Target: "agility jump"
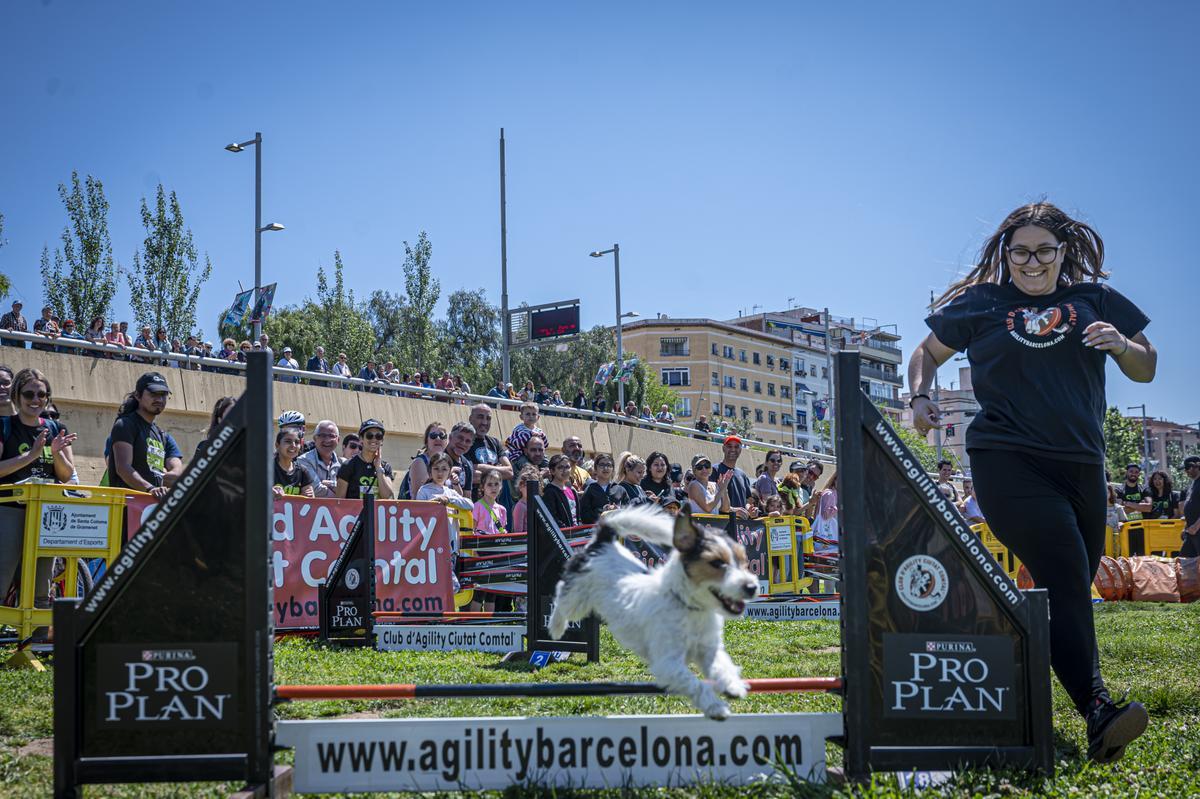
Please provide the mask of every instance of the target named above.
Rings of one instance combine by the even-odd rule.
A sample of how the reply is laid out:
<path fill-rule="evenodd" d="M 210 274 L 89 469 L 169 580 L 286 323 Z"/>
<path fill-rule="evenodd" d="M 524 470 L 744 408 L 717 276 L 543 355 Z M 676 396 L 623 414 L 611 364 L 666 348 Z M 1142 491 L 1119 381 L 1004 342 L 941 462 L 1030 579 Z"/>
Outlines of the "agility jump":
<path fill-rule="evenodd" d="M 994 766 L 1053 771 L 1045 592 L 1017 590 L 859 389 L 857 353 L 837 354 L 838 446 L 842 541 L 842 676 L 751 682 L 756 692 L 810 690 L 841 693 L 843 713 L 739 714 L 719 723 L 696 716 L 450 719 L 274 721 L 275 702 L 336 698 L 418 699 L 427 696 L 533 696 L 659 693 L 661 688 L 647 683 L 349 686 L 273 686 L 269 566 L 271 383 L 266 355 L 251 354 L 247 390 L 205 453 L 195 460 L 94 590 L 83 601 L 61 600 L 55 604 L 55 796 L 78 797 L 85 783 L 216 780 L 238 780 L 271 790 L 274 746 L 294 747 L 297 790 L 437 790 L 534 781 L 556 785 L 661 784 L 710 779 L 741 782 L 771 778 L 780 762 L 802 777 L 823 780 L 825 738 L 844 746 L 846 775 L 857 780 L 878 771 Z M 532 569 L 535 549 L 564 543 L 541 534 L 530 539 Z M 350 758 L 370 758 L 371 769 L 351 767 Z"/>

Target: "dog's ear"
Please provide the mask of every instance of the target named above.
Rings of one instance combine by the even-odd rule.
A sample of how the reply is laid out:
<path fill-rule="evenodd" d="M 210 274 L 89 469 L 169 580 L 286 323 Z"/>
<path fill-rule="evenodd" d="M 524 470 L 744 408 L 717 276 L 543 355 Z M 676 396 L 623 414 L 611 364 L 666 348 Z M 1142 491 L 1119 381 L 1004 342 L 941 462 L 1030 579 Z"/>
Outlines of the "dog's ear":
<path fill-rule="evenodd" d="M 673 547 L 681 553 L 691 551 L 697 546 L 702 534 L 688 516 L 681 514 L 676 516 L 673 534 Z"/>

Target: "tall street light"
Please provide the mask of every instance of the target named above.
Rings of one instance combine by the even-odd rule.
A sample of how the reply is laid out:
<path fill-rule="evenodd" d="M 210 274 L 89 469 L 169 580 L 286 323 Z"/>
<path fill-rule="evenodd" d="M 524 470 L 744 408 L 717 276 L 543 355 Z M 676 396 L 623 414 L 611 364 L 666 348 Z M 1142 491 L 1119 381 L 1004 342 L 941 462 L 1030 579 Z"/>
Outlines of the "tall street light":
<path fill-rule="evenodd" d="M 262 136 L 261 132 L 256 132 L 254 139 L 245 142 L 228 144 L 224 149 L 234 153 L 239 153 L 249 146 L 255 146 L 255 260 L 254 301 L 257 302 L 262 287 L 261 270 L 261 234 L 265 231 L 280 231 L 284 229 L 284 225 L 274 222 L 263 227 L 261 220 L 261 192 Z M 261 334 L 261 319 L 253 321 L 253 338 L 257 341 Z"/>
<path fill-rule="evenodd" d="M 616 332 L 617 367 L 619 372 L 623 361 L 622 322 L 619 257 L 619 244 L 615 243 L 611 249 L 590 252 L 591 257 L 598 258 L 610 253 L 614 256 Z M 624 384 L 618 380 L 618 407 L 623 410 L 624 406 Z"/>

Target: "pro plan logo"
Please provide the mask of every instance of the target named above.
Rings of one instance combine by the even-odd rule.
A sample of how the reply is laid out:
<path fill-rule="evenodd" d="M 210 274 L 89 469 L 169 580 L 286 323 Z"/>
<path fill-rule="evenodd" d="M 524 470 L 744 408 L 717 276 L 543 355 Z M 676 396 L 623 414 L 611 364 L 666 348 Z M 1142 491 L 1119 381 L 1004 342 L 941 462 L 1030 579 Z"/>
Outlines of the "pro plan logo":
<path fill-rule="evenodd" d="M 42 529 L 49 532 L 59 532 L 63 531 L 67 528 L 68 522 L 66 510 L 63 505 L 45 505 L 43 508 Z"/>
<path fill-rule="evenodd" d="M 914 555 L 902 562 L 896 573 L 894 583 L 895 591 L 903 603 L 911 609 L 922 612 L 933 610 L 942 604 L 948 593 L 949 581 L 946 570 L 940 562 L 931 556 L 923 555 Z"/>
<path fill-rule="evenodd" d="M 1064 340 L 1067 334 L 1076 327 L 1077 313 L 1073 303 L 1065 303 L 1060 306 L 1054 306 L 1044 309 L 1033 307 L 1021 307 L 1008 312 L 1005 324 L 1010 336 L 1027 346 L 1038 349 L 1053 346 Z"/>

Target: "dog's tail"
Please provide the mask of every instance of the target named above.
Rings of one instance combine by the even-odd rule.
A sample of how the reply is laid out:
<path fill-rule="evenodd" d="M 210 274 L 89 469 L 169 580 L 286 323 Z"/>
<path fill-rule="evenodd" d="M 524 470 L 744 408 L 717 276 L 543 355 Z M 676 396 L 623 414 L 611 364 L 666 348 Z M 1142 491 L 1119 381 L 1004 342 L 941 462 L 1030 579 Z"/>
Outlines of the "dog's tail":
<path fill-rule="evenodd" d="M 671 546 L 673 541 L 674 518 L 654 505 L 646 504 L 607 513 L 601 518 L 594 540 L 599 543 L 612 542 L 621 536 L 634 535 L 652 544 L 660 546 Z"/>

